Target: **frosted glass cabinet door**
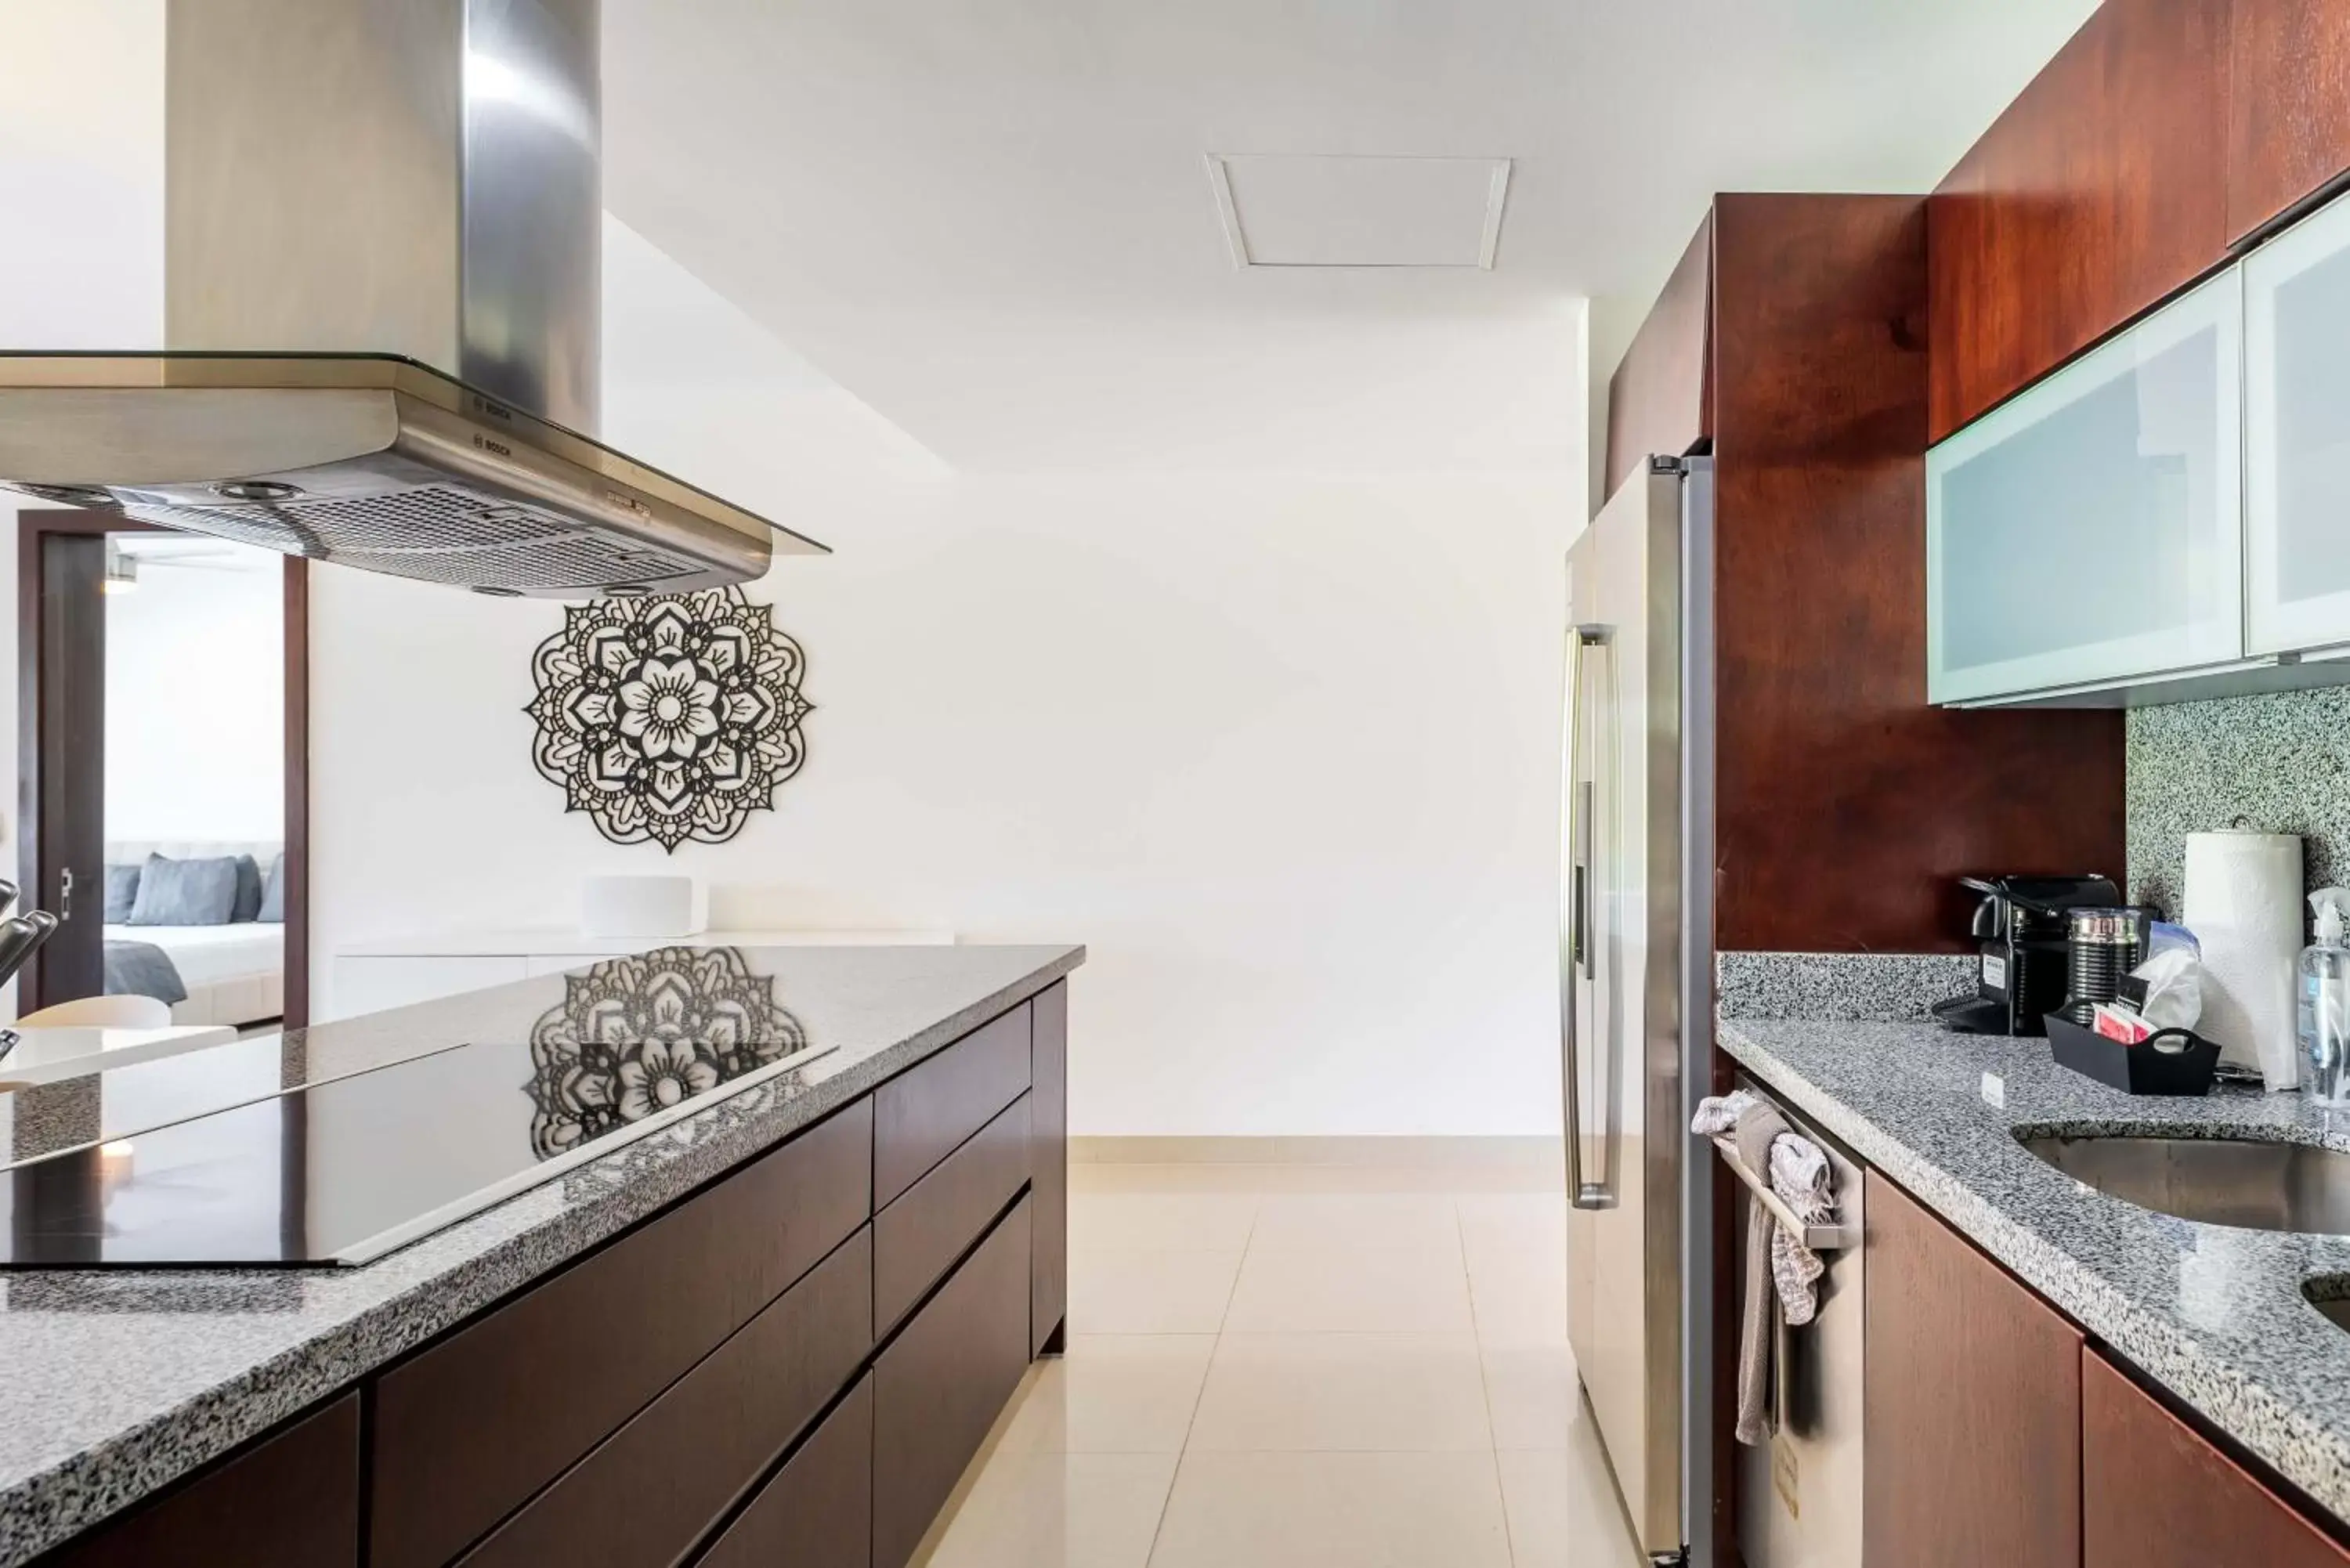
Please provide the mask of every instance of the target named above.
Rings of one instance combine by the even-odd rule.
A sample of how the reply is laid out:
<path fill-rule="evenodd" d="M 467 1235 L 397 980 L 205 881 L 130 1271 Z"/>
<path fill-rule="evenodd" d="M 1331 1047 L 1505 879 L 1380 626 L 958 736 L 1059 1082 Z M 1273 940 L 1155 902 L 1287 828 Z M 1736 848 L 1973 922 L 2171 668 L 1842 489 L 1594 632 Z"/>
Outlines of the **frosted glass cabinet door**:
<path fill-rule="evenodd" d="M 2252 254 L 2244 264 L 2246 326 L 2247 631 L 2251 651 L 2266 654 L 2350 642 L 2350 202 L 2336 201 Z"/>
<path fill-rule="evenodd" d="M 1949 703 L 2108 683 L 2242 658 L 2241 279 L 2232 268 L 1937 446 L 1928 453 L 1929 701 Z"/>

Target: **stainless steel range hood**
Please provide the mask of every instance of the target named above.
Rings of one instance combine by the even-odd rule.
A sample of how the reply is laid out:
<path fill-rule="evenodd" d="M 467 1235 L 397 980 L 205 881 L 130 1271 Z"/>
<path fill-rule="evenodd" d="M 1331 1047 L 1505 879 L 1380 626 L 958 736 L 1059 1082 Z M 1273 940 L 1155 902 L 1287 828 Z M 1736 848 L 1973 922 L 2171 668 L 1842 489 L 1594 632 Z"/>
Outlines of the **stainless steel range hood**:
<path fill-rule="evenodd" d="M 599 592 L 671 592 L 743 582 L 764 574 L 774 553 L 822 553 L 823 546 L 598 443 L 601 231 L 598 0 L 172 0 L 168 15 L 166 351 L 157 354 L 0 354 L 0 483 L 35 495 L 351 566 L 487 592 L 576 598 Z"/>

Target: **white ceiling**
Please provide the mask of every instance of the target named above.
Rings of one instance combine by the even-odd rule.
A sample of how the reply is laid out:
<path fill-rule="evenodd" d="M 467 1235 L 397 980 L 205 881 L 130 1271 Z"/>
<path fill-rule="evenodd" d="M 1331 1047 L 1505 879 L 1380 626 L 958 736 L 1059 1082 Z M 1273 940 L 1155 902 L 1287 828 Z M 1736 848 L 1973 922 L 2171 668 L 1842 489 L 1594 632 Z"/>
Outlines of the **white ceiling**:
<path fill-rule="evenodd" d="M 1575 325 L 1584 296 L 1651 296 L 1715 189 L 1927 189 L 2091 9 L 2091 0 L 605 0 L 606 201 L 614 213 L 848 390 L 959 469 L 1581 470 L 1584 416 Z M 1513 159 L 1494 269 L 1234 268 L 1205 156 L 1329 153 Z"/>

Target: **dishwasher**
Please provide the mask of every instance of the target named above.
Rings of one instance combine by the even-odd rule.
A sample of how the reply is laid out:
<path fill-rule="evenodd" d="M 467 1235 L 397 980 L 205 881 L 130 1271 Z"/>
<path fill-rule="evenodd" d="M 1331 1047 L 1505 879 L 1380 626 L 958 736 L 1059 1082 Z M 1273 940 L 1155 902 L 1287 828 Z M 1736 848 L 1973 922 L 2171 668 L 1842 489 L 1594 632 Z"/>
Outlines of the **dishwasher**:
<path fill-rule="evenodd" d="M 1763 1446 L 1737 1445 L 1737 1530 L 1741 1552 L 1749 1568 L 1859 1568 L 1862 1563 L 1863 1453 L 1866 1270 L 1862 1168 L 1851 1152 L 1751 1077 L 1741 1075 L 1738 1086 L 1775 1106 L 1793 1130 L 1824 1150 L 1833 1169 L 1838 1207 L 1833 1227 L 1814 1229 L 1825 1271 L 1818 1282 L 1818 1313 L 1810 1324 L 1790 1329 L 1774 1311 L 1771 1436 Z M 1729 1277 L 1740 1290 L 1745 1278 L 1748 1205 L 1757 1201 L 1753 1183 L 1731 1150 L 1717 1143 L 1718 1154 L 1747 1187 L 1734 1229 L 1736 1266 Z"/>

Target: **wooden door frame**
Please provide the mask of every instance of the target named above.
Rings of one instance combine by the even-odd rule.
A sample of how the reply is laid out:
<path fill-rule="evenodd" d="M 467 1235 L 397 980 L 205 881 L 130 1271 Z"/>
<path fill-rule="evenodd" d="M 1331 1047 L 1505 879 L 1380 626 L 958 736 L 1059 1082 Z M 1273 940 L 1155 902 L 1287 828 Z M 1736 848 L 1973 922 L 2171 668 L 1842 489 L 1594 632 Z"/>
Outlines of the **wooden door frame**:
<path fill-rule="evenodd" d="M 285 556 L 282 621 L 284 686 L 283 836 L 287 919 L 284 928 L 284 1023 L 289 1030 L 307 1024 L 310 982 L 308 562 L 301 556 Z M 19 795 L 17 814 L 19 882 L 27 906 L 39 896 L 41 771 L 39 722 L 42 668 L 41 564 L 47 537 L 167 530 L 113 515 L 79 509 L 26 510 L 18 514 Z"/>

